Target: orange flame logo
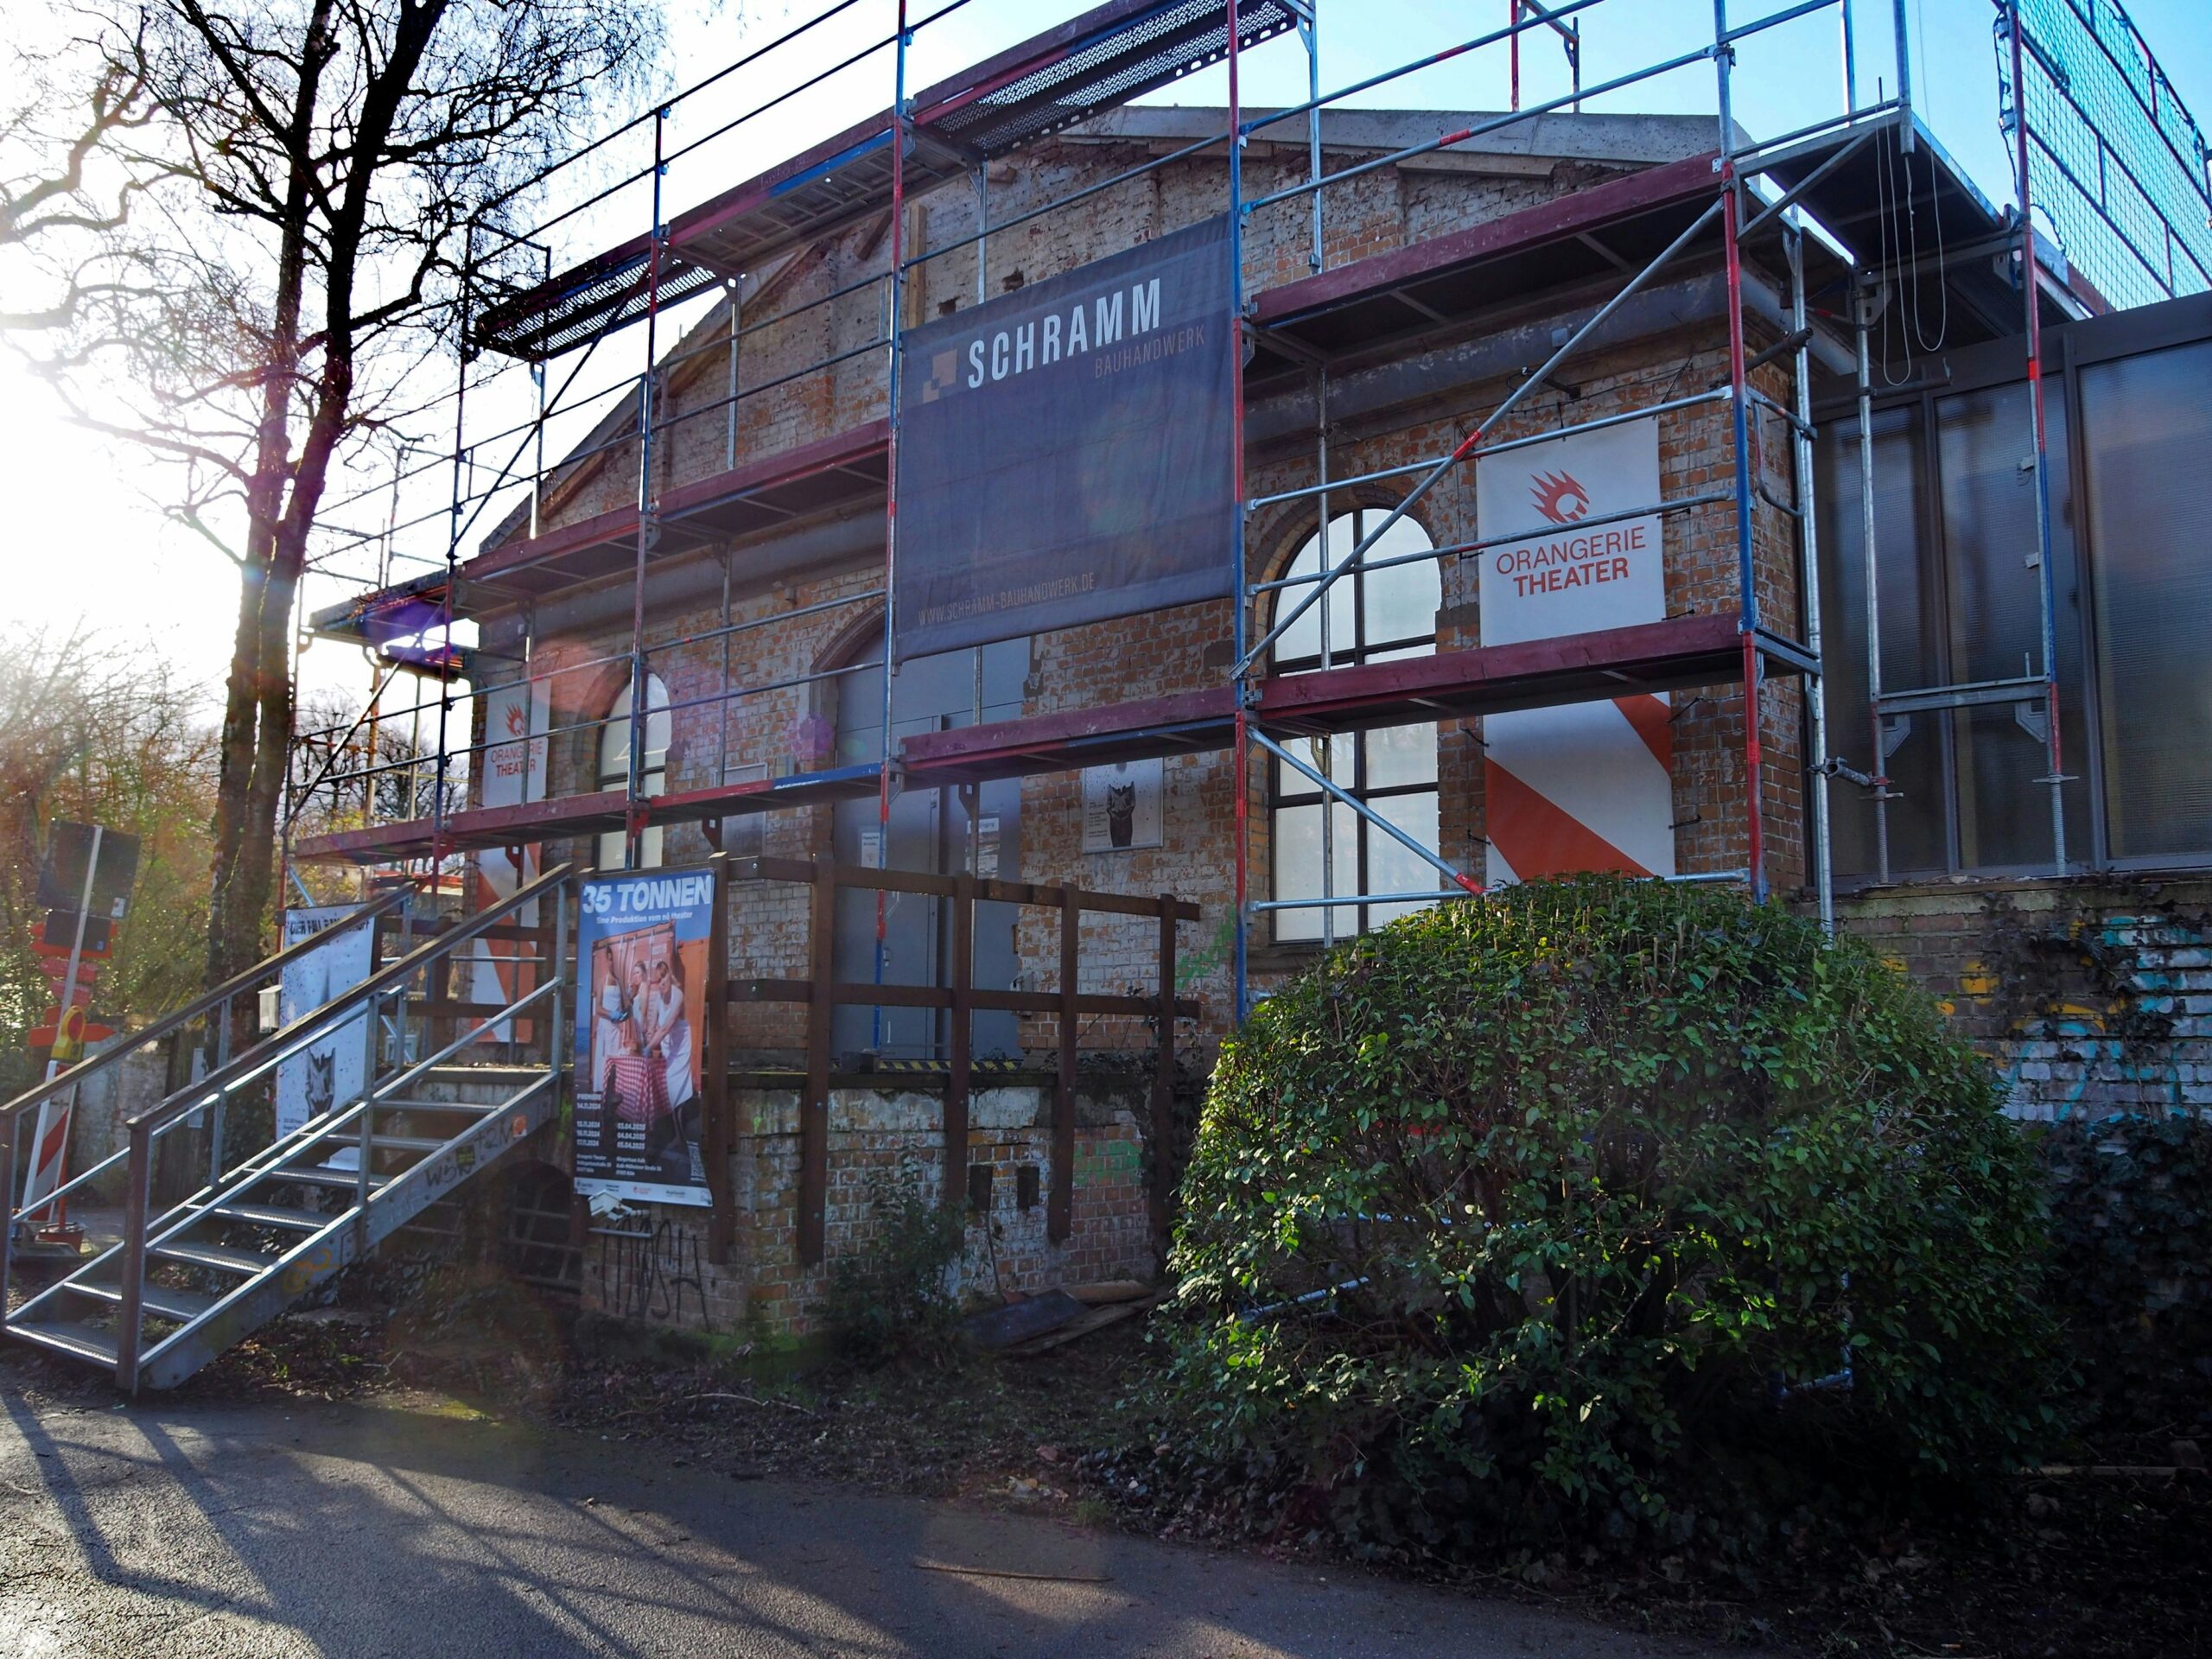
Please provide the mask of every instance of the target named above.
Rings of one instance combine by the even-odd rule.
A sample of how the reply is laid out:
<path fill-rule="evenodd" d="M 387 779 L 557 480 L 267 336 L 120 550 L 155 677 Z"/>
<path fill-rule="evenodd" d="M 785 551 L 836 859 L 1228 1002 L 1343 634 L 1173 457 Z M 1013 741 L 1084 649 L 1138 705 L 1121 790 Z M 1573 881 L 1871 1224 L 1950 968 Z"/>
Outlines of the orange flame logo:
<path fill-rule="evenodd" d="M 1557 524 L 1571 524 L 1587 516 L 1591 505 L 1587 492 L 1574 478 L 1563 473 L 1545 473 L 1534 475 L 1531 480 L 1532 497 L 1536 509 L 1544 518 Z"/>
<path fill-rule="evenodd" d="M 505 711 L 505 721 L 509 735 L 514 737 L 521 737 L 527 734 L 527 718 L 524 708 L 519 704 L 511 703 Z"/>

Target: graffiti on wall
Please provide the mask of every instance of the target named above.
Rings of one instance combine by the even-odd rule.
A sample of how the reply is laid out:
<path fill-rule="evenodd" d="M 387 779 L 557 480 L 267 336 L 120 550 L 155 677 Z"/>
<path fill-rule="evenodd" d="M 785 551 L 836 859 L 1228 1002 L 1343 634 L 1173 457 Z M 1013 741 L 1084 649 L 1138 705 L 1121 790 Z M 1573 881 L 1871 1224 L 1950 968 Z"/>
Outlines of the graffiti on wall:
<path fill-rule="evenodd" d="M 602 1311 L 618 1317 L 712 1332 L 714 1325 L 705 1290 L 704 1246 L 698 1233 L 673 1221 L 664 1219 L 655 1226 L 608 1229 L 599 1231 L 598 1294 Z"/>
<path fill-rule="evenodd" d="M 1977 1032 L 1999 1066 L 2013 1116 L 2034 1119 L 2200 1109 L 2212 1101 L 2212 937 L 2204 918 L 2175 910 L 2080 910 L 2033 920 L 2010 911 L 1993 914 L 1987 949 L 1958 976 L 1958 997 L 1944 1006 Z"/>
<path fill-rule="evenodd" d="M 1073 1168 L 1073 1183 L 1079 1187 L 1134 1184 L 1141 1179 L 1141 1154 L 1138 1145 L 1132 1140 L 1086 1138 L 1078 1142 Z"/>

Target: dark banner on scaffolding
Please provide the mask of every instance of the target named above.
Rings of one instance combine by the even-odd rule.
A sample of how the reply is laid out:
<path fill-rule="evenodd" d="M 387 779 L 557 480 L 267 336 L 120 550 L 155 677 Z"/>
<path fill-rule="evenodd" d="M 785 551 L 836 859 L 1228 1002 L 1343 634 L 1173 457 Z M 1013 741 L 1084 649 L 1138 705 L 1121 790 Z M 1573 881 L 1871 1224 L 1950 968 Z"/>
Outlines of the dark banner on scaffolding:
<path fill-rule="evenodd" d="M 1232 378 L 1228 219 L 1219 217 L 903 334 L 895 653 L 899 659 L 1224 596 L 1230 590 Z"/>

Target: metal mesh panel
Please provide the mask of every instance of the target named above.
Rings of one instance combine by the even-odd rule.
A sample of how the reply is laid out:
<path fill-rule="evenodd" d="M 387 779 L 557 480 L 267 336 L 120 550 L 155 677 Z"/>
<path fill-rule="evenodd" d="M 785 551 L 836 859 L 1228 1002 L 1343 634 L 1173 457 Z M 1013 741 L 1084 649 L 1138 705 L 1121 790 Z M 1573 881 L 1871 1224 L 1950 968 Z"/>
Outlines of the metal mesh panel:
<path fill-rule="evenodd" d="M 2077 270 L 2116 307 L 2127 307 L 2212 289 L 2212 184 L 2204 137 L 2117 0 L 2018 0 L 2023 34 L 2023 90 L 2012 86 L 2009 16 L 2001 11 L 1996 30 L 2002 124 L 2009 137 L 2023 102 L 2027 114 L 2034 198 Z"/>

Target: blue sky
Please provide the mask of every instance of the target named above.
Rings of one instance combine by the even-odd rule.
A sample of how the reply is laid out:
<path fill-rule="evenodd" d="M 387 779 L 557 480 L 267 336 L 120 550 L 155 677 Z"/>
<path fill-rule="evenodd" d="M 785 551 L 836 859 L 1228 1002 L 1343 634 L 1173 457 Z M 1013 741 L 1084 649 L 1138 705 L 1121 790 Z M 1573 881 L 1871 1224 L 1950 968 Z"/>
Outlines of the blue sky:
<path fill-rule="evenodd" d="M 143 502 L 161 477 L 58 423 L 47 394 L 0 353 L 0 466 L 24 546 L 50 550 L 16 572 L 15 615 L 62 628 L 84 613 L 126 639 L 145 635 L 213 687 L 225 664 L 235 582 L 231 569 L 192 539 L 167 529 Z M 1994 202 L 2011 200 L 2011 168 L 1997 125 L 1991 0 L 1906 0 L 1918 107 L 1926 124 Z M 879 54 L 861 67 L 676 161 L 667 181 L 669 207 L 680 210 L 888 104 L 889 54 Z M 1329 90 L 1503 24 L 1508 0 L 1320 0 L 1322 86 Z M 1797 127 L 1841 107 L 1839 28 L 1833 9 L 1745 44 L 1735 80 L 1737 119 L 1756 135 Z M 862 0 L 775 65 L 744 73 L 680 109 L 670 131 L 671 149 L 700 137 L 775 92 L 888 31 L 895 0 Z M 1585 83 L 1593 85 L 1709 39 L 1711 0 L 1606 0 L 1584 15 Z M 824 9 L 826 0 L 670 0 L 675 85 L 685 85 Z M 909 85 L 916 88 L 1077 10 L 1076 0 L 976 0 L 922 34 Z M 2202 126 L 2212 118 L 2212 0 L 2133 0 L 2130 12 Z M 1465 111 L 1503 109 L 1507 97 L 1506 55 L 1496 48 L 1437 66 L 1358 98 L 1360 105 Z M 1713 72 L 1702 65 L 1594 102 L 1591 108 L 1708 114 L 1715 108 Z M 1306 98 L 1306 56 L 1293 40 L 1270 41 L 1245 60 L 1247 103 L 1280 105 Z M 563 257 L 579 256 L 644 228 L 645 200 L 633 189 L 566 226 Z M 1856 0 L 1862 102 L 1893 77 L 1889 0 Z M 302 659 L 302 680 L 352 695 L 366 683 L 366 670 L 353 655 L 325 645 Z M 1524 101 L 1564 92 L 1565 65 L 1554 45 L 1539 38 L 1524 48 Z M 1165 89 L 1153 102 L 1224 103 L 1226 75 L 1217 67 Z M 505 392 L 487 389 L 483 409 L 521 410 L 519 375 L 509 374 Z M 640 131 L 610 150 L 614 166 L 634 167 L 649 155 Z M 1729 0 L 1733 23 L 1783 7 L 1784 0 Z M 308 603 L 327 603 L 349 589 L 327 583 L 310 587 Z M 944 0 L 912 0 L 916 17 Z"/>

